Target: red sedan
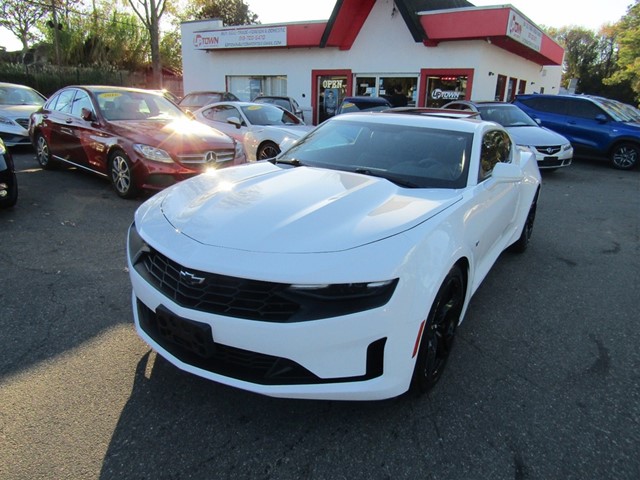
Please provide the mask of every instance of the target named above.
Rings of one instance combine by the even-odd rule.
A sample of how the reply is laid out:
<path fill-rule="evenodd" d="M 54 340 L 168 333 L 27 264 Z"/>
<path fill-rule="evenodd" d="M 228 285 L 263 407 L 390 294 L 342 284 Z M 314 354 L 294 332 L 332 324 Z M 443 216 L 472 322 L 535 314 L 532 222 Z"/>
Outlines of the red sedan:
<path fill-rule="evenodd" d="M 193 120 L 161 95 L 147 90 L 106 86 L 70 86 L 57 91 L 41 109 L 31 115 L 29 130 L 31 141 L 37 152 L 37 160 L 45 170 L 60 162 L 88 170 L 109 178 L 117 194 L 124 198 L 134 197 L 142 190 L 158 190 L 210 169 L 245 163 L 246 158 L 242 145 L 221 132 Z"/>

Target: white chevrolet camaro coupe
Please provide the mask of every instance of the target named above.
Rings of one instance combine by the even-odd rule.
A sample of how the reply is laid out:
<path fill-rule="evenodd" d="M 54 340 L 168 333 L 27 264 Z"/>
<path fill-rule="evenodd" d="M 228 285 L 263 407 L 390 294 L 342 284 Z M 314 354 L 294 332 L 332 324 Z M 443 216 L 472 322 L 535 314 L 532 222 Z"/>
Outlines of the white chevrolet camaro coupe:
<path fill-rule="evenodd" d="M 234 101 L 235 102 L 221 102 L 208 105 L 194 112 L 196 120 L 219 130 L 230 136 L 243 144 L 248 161 L 253 161 L 275 157 L 280 153 L 282 144 L 291 145 L 314 127 L 305 124 L 300 118 L 280 107 L 270 104 Z"/>
<path fill-rule="evenodd" d="M 540 174 L 533 154 L 517 148 L 503 127 L 488 121 L 395 113 L 353 113 L 331 118 L 273 160 L 256 162 L 203 174 L 164 190 L 140 205 L 128 234 L 128 257 L 135 324 L 140 337 L 162 356 L 181 369 L 223 384 L 277 397 L 352 400 L 374 400 L 397 396 L 410 389 L 426 393 L 442 376 L 459 325 L 475 291 L 505 248 L 524 252 L 531 236 L 540 186 Z"/>

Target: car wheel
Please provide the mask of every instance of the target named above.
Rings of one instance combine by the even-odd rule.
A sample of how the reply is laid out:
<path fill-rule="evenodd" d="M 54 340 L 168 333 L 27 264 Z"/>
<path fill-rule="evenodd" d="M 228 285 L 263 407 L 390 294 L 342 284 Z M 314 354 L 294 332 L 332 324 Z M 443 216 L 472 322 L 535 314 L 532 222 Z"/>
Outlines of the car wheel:
<path fill-rule="evenodd" d="M 132 198 L 137 194 L 137 190 L 134 184 L 131 163 L 127 155 L 122 150 L 116 150 L 109 156 L 109 174 L 112 185 L 119 196 L 123 198 Z"/>
<path fill-rule="evenodd" d="M 531 237 L 533 229 L 536 214 L 537 206 L 538 193 L 537 192 L 531 205 L 520 237 L 515 243 L 511 245 L 510 250 L 516 253 L 524 253 L 528 247 Z"/>
<path fill-rule="evenodd" d="M 259 146 L 256 156 L 258 160 L 268 159 L 276 157 L 280 152 L 280 148 L 275 143 L 271 142 L 266 142 Z"/>
<path fill-rule="evenodd" d="M 412 390 L 420 394 L 425 393 L 432 389 L 441 377 L 453 346 L 456 329 L 459 323 L 464 303 L 466 290 L 464 276 L 459 266 L 454 266 L 450 271 L 440 287 L 431 308 L 423 330 L 411 385 Z"/>
<path fill-rule="evenodd" d="M 17 178 L 14 172 L 12 175 L 12 182 L 7 185 L 9 188 L 6 189 L 7 196 L 0 198 L 0 208 L 6 208 L 13 207 L 17 203 L 18 193 L 18 189 Z"/>
<path fill-rule="evenodd" d="M 617 169 L 626 170 L 633 168 L 638 164 L 638 158 L 640 154 L 640 147 L 635 144 L 624 142 L 626 143 L 621 143 L 615 146 L 611 154 L 610 159 L 613 167 Z"/>
<path fill-rule="evenodd" d="M 40 166 L 44 169 L 50 169 L 54 167 L 54 162 L 52 158 L 50 149 L 48 143 L 46 139 L 43 135 L 39 134 L 36 139 L 36 158 Z"/>

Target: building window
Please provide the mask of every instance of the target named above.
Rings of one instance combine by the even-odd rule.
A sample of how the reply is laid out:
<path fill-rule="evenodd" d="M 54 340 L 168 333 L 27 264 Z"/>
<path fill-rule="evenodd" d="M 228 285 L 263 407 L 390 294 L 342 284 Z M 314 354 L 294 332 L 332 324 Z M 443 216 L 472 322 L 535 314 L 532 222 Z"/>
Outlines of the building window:
<path fill-rule="evenodd" d="M 440 76 L 427 76 L 427 88 L 426 107 L 438 108 L 449 102 L 457 100 L 461 100 L 466 98 L 468 79 L 467 75 L 444 75 Z"/>
<path fill-rule="evenodd" d="M 227 76 L 226 80 L 227 90 L 236 95 L 242 101 L 253 101 L 259 95 L 268 95 L 287 96 L 287 76 L 282 75 L 276 76 Z"/>
<path fill-rule="evenodd" d="M 499 101 L 503 101 L 506 89 L 507 79 L 507 77 L 503 75 L 498 75 L 495 92 L 494 100 Z"/>

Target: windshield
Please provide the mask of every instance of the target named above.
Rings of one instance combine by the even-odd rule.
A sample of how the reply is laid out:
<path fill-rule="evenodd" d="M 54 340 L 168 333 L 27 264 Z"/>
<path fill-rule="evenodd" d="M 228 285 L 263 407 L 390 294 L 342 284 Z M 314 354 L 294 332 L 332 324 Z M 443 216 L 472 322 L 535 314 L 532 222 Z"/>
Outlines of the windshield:
<path fill-rule="evenodd" d="M 478 108 L 482 119 L 495 122 L 505 127 L 532 126 L 539 126 L 536 122 L 517 106 L 511 105 L 480 105 Z"/>
<path fill-rule="evenodd" d="M 640 120 L 640 116 L 637 110 L 633 107 L 614 100 L 603 98 L 591 98 L 597 103 L 611 116 L 617 121 L 632 122 L 637 122 Z"/>
<path fill-rule="evenodd" d="M 340 107 L 340 113 L 345 113 L 363 111 L 365 110 L 370 111 L 382 111 L 390 108 L 390 104 L 385 101 L 384 99 L 376 97 L 371 97 L 371 99 L 354 99 L 352 98 L 344 101 Z"/>
<path fill-rule="evenodd" d="M 302 124 L 300 119 L 286 110 L 270 104 L 252 104 L 254 105 L 243 106 L 242 110 L 251 125 L 271 126 L 296 125 Z"/>
<path fill-rule="evenodd" d="M 99 108 L 105 118 L 110 121 L 119 120 L 183 120 L 187 118 L 185 114 L 174 104 L 159 94 L 135 91 L 106 90 L 94 92 L 98 102 Z"/>
<path fill-rule="evenodd" d="M 179 105 L 182 107 L 195 107 L 196 109 L 209 104 L 214 103 L 221 102 L 223 99 L 221 93 L 210 92 L 212 93 L 195 93 L 186 95 L 180 102 Z"/>
<path fill-rule="evenodd" d="M 38 93 L 30 88 L 26 88 L 7 86 L 0 86 L 0 105 L 35 105 L 40 106 L 45 103 L 45 99 Z"/>
<path fill-rule="evenodd" d="M 464 188 L 466 184 L 473 135 L 469 133 L 410 126 L 363 122 L 337 117 L 343 120 L 329 120 L 322 124 L 299 142 L 278 157 L 276 163 L 287 163 L 298 166 L 302 165 L 348 171 L 384 178 L 403 187 L 418 188 Z"/>

